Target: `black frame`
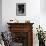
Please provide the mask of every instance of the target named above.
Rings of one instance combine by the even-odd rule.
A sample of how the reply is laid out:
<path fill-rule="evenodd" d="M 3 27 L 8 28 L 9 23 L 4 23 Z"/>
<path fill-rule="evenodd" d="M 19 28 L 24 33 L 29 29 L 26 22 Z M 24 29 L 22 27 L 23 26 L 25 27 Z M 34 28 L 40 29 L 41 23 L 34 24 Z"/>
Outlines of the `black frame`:
<path fill-rule="evenodd" d="M 26 16 L 26 3 L 16 3 L 16 15 L 19 16 Z"/>

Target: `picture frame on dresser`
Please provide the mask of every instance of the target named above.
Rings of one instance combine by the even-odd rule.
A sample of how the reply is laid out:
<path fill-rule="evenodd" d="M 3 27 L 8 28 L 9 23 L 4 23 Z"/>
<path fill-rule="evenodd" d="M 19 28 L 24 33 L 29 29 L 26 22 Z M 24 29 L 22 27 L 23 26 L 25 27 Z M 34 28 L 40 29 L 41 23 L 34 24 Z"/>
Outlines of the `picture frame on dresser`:
<path fill-rule="evenodd" d="M 26 3 L 16 3 L 16 15 L 19 16 L 26 16 Z"/>

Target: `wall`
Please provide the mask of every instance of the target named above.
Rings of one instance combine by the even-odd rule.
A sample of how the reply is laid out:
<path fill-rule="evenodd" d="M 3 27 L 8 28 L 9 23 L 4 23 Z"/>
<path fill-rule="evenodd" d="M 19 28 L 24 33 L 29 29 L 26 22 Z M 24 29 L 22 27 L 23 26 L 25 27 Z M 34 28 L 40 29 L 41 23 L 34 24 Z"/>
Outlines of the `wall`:
<path fill-rule="evenodd" d="M 0 0 L 0 31 L 3 31 L 1 30 L 2 26 L 2 0 Z"/>
<path fill-rule="evenodd" d="M 46 18 L 46 0 L 40 0 L 40 23 L 44 30 L 45 32 L 46 30 L 46 20 L 45 22 Z"/>
<path fill-rule="evenodd" d="M 46 30 L 45 26 L 46 28 L 46 21 L 45 23 L 46 17 L 46 15 L 41 12 L 42 11 L 42 7 L 45 5 L 41 5 L 44 3 L 42 2 L 43 0 L 40 2 L 40 0 L 2 0 L 2 23 L 3 29 L 1 30 L 6 31 L 7 31 L 8 28 L 7 23 L 8 21 L 12 19 L 16 19 L 20 21 L 18 22 L 25 22 L 25 20 L 30 20 L 31 23 L 34 23 L 33 28 L 33 37 L 34 35 L 33 40 L 33 44 L 34 46 L 38 46 L 38 40 L 36 36 L 36 26 L 37 28 L 39 24 L 44 28 L 42 29 Z M 26 16 L 16 16 L 16 3 L 22 3 L 20 2 L 25 3 L 26 3 Z M 22 20 L 22 18 L 23 18 L 23 19 Z"/>
<path fill-rule="evenodd" d="M 33 28 L 33 44 L 34 46 L 38 46 L 38 40 L 36 36 L 36 26 L 37 28 L 40 23 L 40 0 L 23 0 L 25 1 L 21 0 L 15 0 L 17 1 L 13 0 L 2 0 L 2 19 L 3 31 L 7 31 L 7 22 L 11 19 L 16 19 L 20 21 L 18 22 L 25 22 L 25 20 L 30 20 L 31 23 L 34 23 Z M 26 3 L 26 16 L 16 16 L 16 3 L 18 3 L 18 2 L 22 3 L 20 2 L 25 3 Z M 23 19 L 22 20 L 22 18 L 23 18 Z M 36 41 L 36 39 L 37 39 L 37 40 Z"/>
<path fill-rule="evenodd" d="M 32 22 L 37 23 L 38 22 L 39 24 L 39 20 L 40 8 L 40 0 L 39 1 L 37 0 L 33 1 L 35 0 L 23 0 L 25 1 L 21 0 L 16 0 L 18 1 L 12 0 L 3 0 L 2 3 L 2 20 L 4 27 L 8 20 L 9 21 L 11 19 L 15 19 L 20 20 L 18 21 L 23 22 L 27 19 L 28 19 Z M 18 3 L 19 2 L 23 2 L 21 3 L 26 2 L 26 16 L 16 16 L 16 3 Z M 19 18 L 20 19 L 18 19 L 18 18 Z M 22 18 L 23 18 L 23 19 L 22 20 Z M 37 20 L 38 20 L 38 21 L 37 22 Z"/>

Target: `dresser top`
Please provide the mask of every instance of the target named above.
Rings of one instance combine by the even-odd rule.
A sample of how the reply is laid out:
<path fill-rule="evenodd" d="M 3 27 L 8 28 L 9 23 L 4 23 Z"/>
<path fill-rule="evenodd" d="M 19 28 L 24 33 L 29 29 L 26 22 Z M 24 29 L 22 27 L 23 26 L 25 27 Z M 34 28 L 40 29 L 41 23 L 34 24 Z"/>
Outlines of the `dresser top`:
<path fill-rule="evenodd" d="M 9 25 L 25 25 L 26 24 L 33 25 L 35 23 L 6 23 Z"/>

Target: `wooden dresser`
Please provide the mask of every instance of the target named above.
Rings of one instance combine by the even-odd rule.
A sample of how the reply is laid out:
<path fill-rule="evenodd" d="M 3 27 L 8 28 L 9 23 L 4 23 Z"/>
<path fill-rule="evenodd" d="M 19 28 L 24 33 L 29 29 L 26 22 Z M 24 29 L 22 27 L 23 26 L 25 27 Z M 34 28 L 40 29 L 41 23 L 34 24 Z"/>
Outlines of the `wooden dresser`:
<path fill-rule="evenodd" d="M 34 24 L 32 23 L 6 23 L 10 26 L 8 27 L 10 32 L 12 33 L 12 37 L 13 41 L 20 43 L 22 43 L 22 46 L 33 46 L 33 30 L 31 29 L 33 29 L 32 25 Z"/>

